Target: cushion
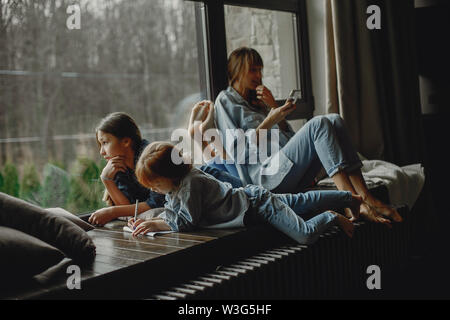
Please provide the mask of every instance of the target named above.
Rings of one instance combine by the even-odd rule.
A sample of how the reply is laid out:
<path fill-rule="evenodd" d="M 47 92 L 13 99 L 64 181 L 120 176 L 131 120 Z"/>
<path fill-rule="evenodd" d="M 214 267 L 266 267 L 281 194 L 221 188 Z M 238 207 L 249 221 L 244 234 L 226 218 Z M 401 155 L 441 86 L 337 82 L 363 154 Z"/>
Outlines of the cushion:
<path fill-rule="evenodd" d="M 1 258 L 0 265 L 0 279 L 6 280 L 18 277 L 30 277 L 40 273 L 55 265 L 64 258 L 64 254 L 56 248 L 34 237 L 17 230 L 0 226 L 0 254 Z"/>
<path fill-rule="evenodd" d="M 93 260 L 95 256 L 95 246 L 92 240 L 84 230 L 71 221 L 56 214 L 22 200 L 0 192 L 0 225 L 19 230 L 37 238 L 57 248 L 70 258 L 80 262 Z"/>
<path fill-rule="evenodd" d="M 75 215 L 64 209 L 59 207 L 57 208 L 47 208 L 46 210 L 58 215 L 69 220 L 77 225 L 83 229 L 83 230 L 88 231 L 94 229 L 94 227 L 90 224 L 81 219 Z"/>

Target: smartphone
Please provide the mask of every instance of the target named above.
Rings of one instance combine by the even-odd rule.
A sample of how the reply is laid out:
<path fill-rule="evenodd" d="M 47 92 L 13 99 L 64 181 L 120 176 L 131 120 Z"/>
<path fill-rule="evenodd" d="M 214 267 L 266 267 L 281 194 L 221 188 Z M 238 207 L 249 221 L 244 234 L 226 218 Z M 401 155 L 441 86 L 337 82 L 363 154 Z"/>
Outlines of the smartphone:
<path fill-rule="evenodd" d="M 292 104 L 296 104 L 299 99 L 300 101 L 301 97 L 301 90 L 295 89 L 291 91 L 287 100 L 288 100 L 292 101 Z"/>

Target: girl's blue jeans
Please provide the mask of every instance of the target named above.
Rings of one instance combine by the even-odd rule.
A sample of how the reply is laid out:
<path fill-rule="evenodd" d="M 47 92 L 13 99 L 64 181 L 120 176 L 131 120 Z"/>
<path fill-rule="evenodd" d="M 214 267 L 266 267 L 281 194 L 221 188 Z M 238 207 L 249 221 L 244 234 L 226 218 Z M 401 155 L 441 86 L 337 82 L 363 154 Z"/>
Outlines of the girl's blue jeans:
<path fill-rule="evenodd" d="M 233 188 L 238 188 L 243 186 L 242 182 L 238 176 L 233 175 L 229 173 L 226 168 L 222 168 L 213 163 L 210 164 L 202 165 L 199 169 L 206 173 L 210 174 L 211 175 L 218 180 L 219 180 L 223 182 L 227 182 L 231 184 Z"/>
<path fill-rule="evenodd" d="M 331 177 L 339 171 L 351 172 L 362 167 L 362 163 L 359 158 L 354 148 L 343 119 L 337 114 L 326 114 L 328 115 L 315 116 L 304 125 L 288 142 L 281 150 L 293 162 L 293 166 L 289 172 L 278 186 L 271 191 L 275 193 L 298 192 L 303 190 L 312 184 L 315 178 L 323 166 L 327 174 Z"/>
<path fill-rule="evenodd" d="M 260 186 L 252 185 L 247 185 L 244 189 L 250 201 L 250 208 L 245 215 L 244 222 L 246 226 L 249 226 L 262 223 L 268 223 L 294 240 L 301 244 L 313 244 L 323 232 L 331 226 L 335 224 L 336 216 L 332 213 L 328 211 L 320 211 L 347 207 L 353 202 L 351 192 L 343 191 L 326 190 L 322 191 L 310 191 L 305 193 L 291 194 L 274 194 Z M 310 219 L 306 221 L 302 218 L 316 212 L 321 212 Z"/>

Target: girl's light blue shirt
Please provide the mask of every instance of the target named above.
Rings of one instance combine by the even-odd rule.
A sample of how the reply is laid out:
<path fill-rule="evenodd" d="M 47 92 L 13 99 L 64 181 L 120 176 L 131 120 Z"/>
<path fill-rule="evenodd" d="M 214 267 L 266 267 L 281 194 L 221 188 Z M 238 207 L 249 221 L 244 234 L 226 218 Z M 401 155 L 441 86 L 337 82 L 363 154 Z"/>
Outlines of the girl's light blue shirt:
<path fill-rule="evenodd" d="M 210 175 L 196 168 L 193 168 L 182 180 L 177 190 L 166 194 L 166 202 L 164 206 L 165 210 L 159 215 L 170 227 L 173 231 L 187 231 L 199 227 L 212 227 L 221 228 L 244 227 L 243 218 L 250 205 L 250 203 L 242 187 L 233 189 L 232 185 L 227 182 L 222 182 Z"/>
<path fill-rule="evenodd" d="M 281 130 L 278 125 L 273 126 L 267 133 L 267 145 L 266 143 L 267 158 L 262 157 L 258 157 L 256 161 L 250 161 L 252 155 L 258 154 L 254 132 L 267 116 L 267 110 L 262 110 L 251 105 L 244 99 L 240 95 L 235 89 L 230 86 L 225 90 L 221 91 L 218 96 L 215 103 L 215 120 L 216 128 L 220 131 L 223 144 L 227 152 L 233 159 L 240 177 L 244 185 L 249 184 L 261 185 L 267 189 L 272 190 L 279 185 L 291 168 L 293 163 L 285 154 L 281 149 L 295 133 L 289 125 L 287 131 Z M 237 133 L 236 129 L 242 129 L 245 136 L 239 136 L 238 134 L 230 135 L 231 131 Z M 244 139 L 245 147 L 243 151 L 237 147 L 238 142 Z"/>

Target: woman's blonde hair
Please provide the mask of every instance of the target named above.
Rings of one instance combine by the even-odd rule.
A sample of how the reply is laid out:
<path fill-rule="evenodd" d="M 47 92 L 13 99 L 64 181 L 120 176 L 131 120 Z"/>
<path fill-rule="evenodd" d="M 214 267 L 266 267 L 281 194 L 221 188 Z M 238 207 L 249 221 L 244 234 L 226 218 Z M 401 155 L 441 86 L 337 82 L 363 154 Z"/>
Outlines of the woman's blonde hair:
<path fill-rule="evenodd" d="M 171 179 L 174 185 L 178 186 L 183 178 L 187 175 L 192 168 L 192 164 L 188 164 L 183 161 L 177 165 L 173 160 L 173 154 L 177 154 L 181 159 L 181 154 L 179 150 L 170 143 L 166 142 L 153 142 L 144 149 L 137 163 L 135 172 L 138 180 L 144 186 L 149 187 L 153 178 L 163 177 Z"/>
<path fill-rule="evenodd" d="M 263 61 L 259 53 L 255 49 L 246 47 L 241 47 L 234 50 L 230 55 L 228 59 L 227 68 L 227 73 L 229 85 L 231 86 L 237 81 L 238 81 L 245 75 L 249 72 L 251 66 L 259 66 L 263 67 Z"/>

